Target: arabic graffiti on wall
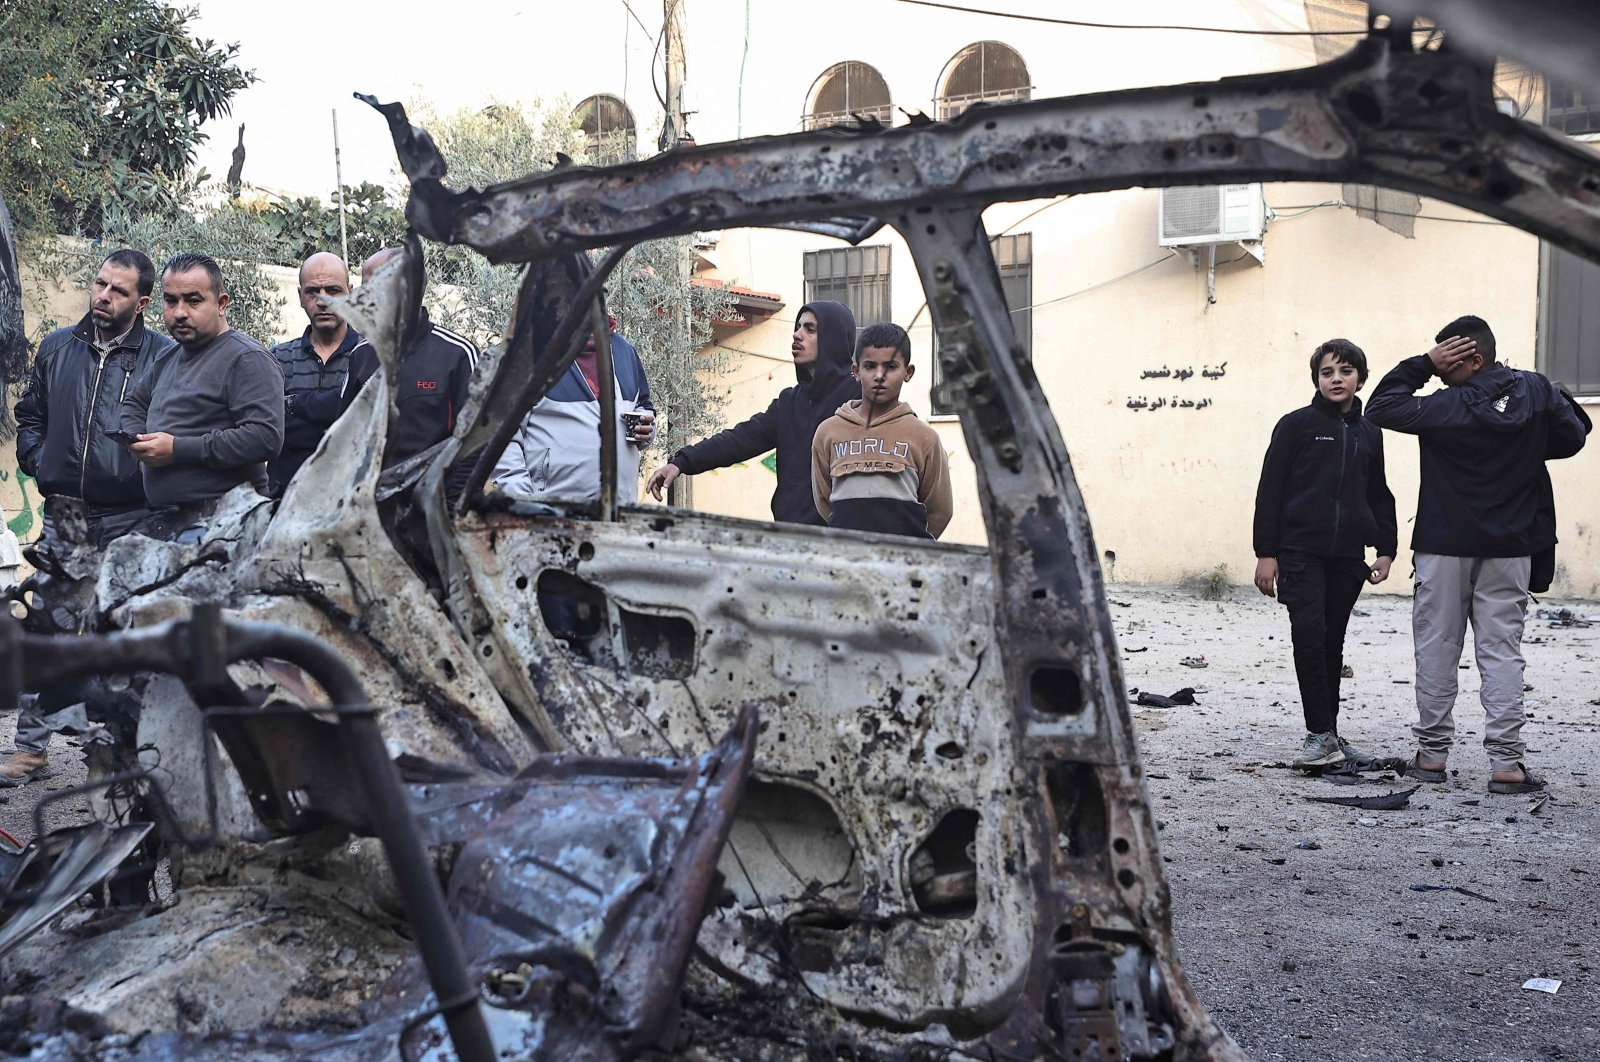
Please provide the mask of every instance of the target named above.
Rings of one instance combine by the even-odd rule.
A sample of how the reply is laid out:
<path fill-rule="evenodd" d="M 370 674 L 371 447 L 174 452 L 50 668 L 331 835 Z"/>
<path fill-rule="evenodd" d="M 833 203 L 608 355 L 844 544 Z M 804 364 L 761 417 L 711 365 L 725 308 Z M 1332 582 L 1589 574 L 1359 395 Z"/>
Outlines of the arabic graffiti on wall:
<path fill-rule="evenodd" d="M 1211 407 L 1213 400 L 1209 397 L 1196 398 L 1179 396 L 1150 398 L 1143 394 L 1126 399 L 1125 407 L 1133 412 L 1169 409 L 1205 409 Z M 1140 380 L 1171 380 L 1179 383 L 1188 381 L 1197 375 L 1192 367 L 1172 369 L 1164 365 L 1158 369 L 1146 369 L 1140 372 Z M 1215 382 L 1225 376 L 1228 363 L 1224 362 L 1215 367 L 1203 366 L 1199 373 L 1203 380 Z"/>

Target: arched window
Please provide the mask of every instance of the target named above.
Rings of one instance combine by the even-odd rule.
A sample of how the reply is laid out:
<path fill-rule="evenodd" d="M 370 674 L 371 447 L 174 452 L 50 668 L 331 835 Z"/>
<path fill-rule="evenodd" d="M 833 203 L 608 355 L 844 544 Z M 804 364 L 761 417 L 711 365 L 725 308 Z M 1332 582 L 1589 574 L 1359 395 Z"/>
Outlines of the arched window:
<path fill-rule="evenodd" d="M 851 122 L 855 116 L 876 119 L 887 125 L 892 122 L 892 106 L 888 87 L 882 75 L 871 65 L 854 60 L 833 65 L 817 79 L 810 94 L 804 126 L 809 129 Z"/>
<path fill-rule="evenodd" d="M 1026 64 L 1019 53 L 1007 45 L 994 41 L 983 41 L 965 47 L 948 63 L 941 79 L 937 100 L 939 119 L 953 119 L 974 103 L 1026 100 L 1031 98 L 1031 86 Z"/>
<path fill-rule="evenodd" d="M 591 164 L 606 165 L 632 160 L 636 152 L 636 130 L 633 115 L 625 103 L 617 97 L 607 94 L 599 94 L 583 100 L 574 110 L 574 116 L 586 141 L 586 153 Z"/>

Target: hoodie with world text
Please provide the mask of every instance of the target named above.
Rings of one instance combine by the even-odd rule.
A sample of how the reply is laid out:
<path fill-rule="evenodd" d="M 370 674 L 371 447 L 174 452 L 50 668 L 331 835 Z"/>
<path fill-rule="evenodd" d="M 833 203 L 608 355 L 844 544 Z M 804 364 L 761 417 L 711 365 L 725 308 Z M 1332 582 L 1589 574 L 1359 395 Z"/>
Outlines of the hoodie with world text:
<path fill-rule="evenodd" d="M 869 416 L 869 406 L 860 398 L 840 405 L 837 414 L 819 426 L 812 445 L 813 485 L 816 507 L 830 527 L 937 538 L 949 524 L 952 514 L 952 496 L 947 456 L 936 431 L 916 417 L 908 404 L 901 402 L 886 411 Z"/>

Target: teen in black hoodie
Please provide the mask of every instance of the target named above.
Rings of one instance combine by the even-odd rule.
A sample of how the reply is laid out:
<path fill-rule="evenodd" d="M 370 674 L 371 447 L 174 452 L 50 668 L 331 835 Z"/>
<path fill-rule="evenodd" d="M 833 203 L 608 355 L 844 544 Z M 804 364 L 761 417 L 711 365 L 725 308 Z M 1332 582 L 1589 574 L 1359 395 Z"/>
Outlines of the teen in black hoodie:
<path fill-rule="evenodd" d="M 1289 609 L 1294 659 L 1307 732 L 1296 766 L 1310 767 L 1368 758 L 1337 734 L 1344 638 L 1350 615 L 1364 583 L 1385 580 L 1398 545 L 1395 501 L 1385 482 L 1381 430 L 1363 417 L 1357 392 L 1367 379 L 1366 355 L 1349 340 L 1335 339 L 1318 346 L 1309 363 L 1318 390 L 1310 405 L 1285 415 L 1274 429 L 1257 493 L 1253 538 L 1258 561 L 1255 583 L 1264 595 L 1275 596 Z M 1377 560 L 1370 568 L 1364 559 L 1366 545 L 1376 546 Z"/>
<path fill-rule="evenodd" d="M 777 483 L 770 504 L 775 521 L 823 526 L 825 522 L 816 509 L 812 490 L 811 447 L 817 428 L 847 400 L 860 397 L 860 387 L 850 372 L 856 337 L 855 321 L 849 308 L 838 302 L 820 301 L 803 305 L 797 315 L 793 346 L 797 384 L 783 390 L 767 409 L 701 442 L 682 448 L 650 476 L 646 489 L 659 501 L 665 488 L 681 474 L 692 475 L 736 464 L 776 449 Z"/>

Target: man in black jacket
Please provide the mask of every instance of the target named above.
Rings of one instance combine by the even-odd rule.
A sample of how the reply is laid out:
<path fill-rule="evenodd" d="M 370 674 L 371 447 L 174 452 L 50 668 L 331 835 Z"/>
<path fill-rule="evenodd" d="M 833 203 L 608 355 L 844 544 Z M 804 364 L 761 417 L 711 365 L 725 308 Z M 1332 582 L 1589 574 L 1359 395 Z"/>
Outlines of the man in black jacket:
<path fill-rule="evenodd" d="M 1453 737 L 1458 664 L 1469 619 L 1472 625 L 1486 719 L 1484 742 L 1491 764 L 1489 792 L 1524 793 L 1543 789 L 1546 783 L 1526 768 L 1522 738 L 1524 662 L 1520 646 L 1528 600 L 1531 557 L 1555 544 L 1554 520 L 1544 515 L 1547 498 L 1544 461 L 1574 455 L 1584 446 L 1586 428 L 1562 392 L 1544 376 L 1498 364 L 1494 334 L 1481 318 L 1466 316 L 1440 330 L 1429 353 L 1403 361 L 1380 382 L 1368 407 L 1368 417 L 1382 427 L 1419 436 L 1421 476 L 1413 541 L 1416 575 L 1413 613 L 1418 721 L 1413 728 L 1419 747 L 1406 772 L 1419 780 L 1442 782 Z M 1425 396 L 1414 394 L 1436 374 L 1447 386 Z"/>
<path fill-rule="evenodd" d="M 820 301 L 803 305 L 797 317 L 791 348 L 798 384 L 783 390 L 767 409 L 701 442 L 683 448 L 651 475 L 646 488 L 657 501 L 680 474 L 692 475 L 739 463 L 776 449 L 777 483 L 770 504 L 775 521 L 824 526 L 813 497 L 811 448 L 818 427 L 845 402 L 860 397 L 860 386 L 850 373 L 856 338 L 855 320 L 849 308 L 838 302 Z"/>
<path fill-rule="evenodd" d="M 27 385 L 16 407 L 18 467 L 36 480 L 43 495 L 79 498 L 85 503 L 89 531 L 98 547 L 127 532 L 147 513 L 140 465 L 127 448 L 104 434 L 118 426 L 133 377 L 175 348 L 171 340 L 146 329 L 141 314 L 150 301 L 155 276 L 152 261 L 139 250 L 123 249 L 111 253 L 102 263 L 92 284 L 88 314 L 75 326 L 54 331 L 41 342 Z M 45 765 L 51 728 L 45 719 L 61 708 L 45 695 L 38 710 L 25 710 L 19 718 L 15 752 L 0 763 L 0 784 L 17 784 Z M 40 534 L 47 544 L 56 531 L 48 520 Z"/>
<path fill-rule="evenodd" d="M 1368 377 L 1365 353 L 1349 340 L 1334 339 L 1320 345 L 1310 357 L 1311 375 L 1317 390 L 1310 405 L 1285 415 L 1274 428 L 1257 492 L 1253 539 L 1258 563 L 1254 582 L 1264 595 L 1277 597 L 1289 610 L 1294 661 L 1308 734 L 1294 765 L 1308 768 L 1370 758 L 1338 734 L 1339 701 L 1345 634 L 1352 609 L 1364 584 L 1385 581 L 1396 551 L 1397 525 L 1394 499 L 1386 484 L 1381 430 L 1364 418 L 1357 393 Z M 1374 546 L 1377 560 L 1369 566 L 1364 559 L 1366 545 Z"/>
<path fill-rule="evenodd" d="M 363 337 L 330 309 L 328 299 L 344 297 L 351 290 L 348 265 L 335 254 L 320 252 L 306 259 L 299 271 L 298 298 L 310 322 L 301 336 L 275 344 L 272 350 L 284 377 L 284 444 L 278 455 L 269 464 L 269 492 L 276 498 L 314 450 L 338 413 L 337 397 L 343 387 L 350 365 L 351 353 Z"/>

